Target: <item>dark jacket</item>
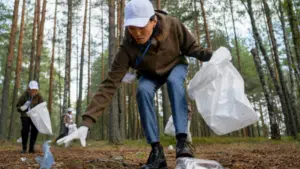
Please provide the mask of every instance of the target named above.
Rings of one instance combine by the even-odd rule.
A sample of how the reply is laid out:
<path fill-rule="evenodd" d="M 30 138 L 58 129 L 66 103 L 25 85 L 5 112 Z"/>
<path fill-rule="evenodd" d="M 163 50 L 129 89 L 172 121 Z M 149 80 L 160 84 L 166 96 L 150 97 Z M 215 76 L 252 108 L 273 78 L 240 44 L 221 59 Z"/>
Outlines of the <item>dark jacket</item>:
<path fill-rule="evenodd" d="M 20 110 L 20 107 L 24 105 L 26 102 L 31 100 L 32 99 L 30 106 L 30 108 L 34 108 L 37 105 L 43 102 L 44 102 L 43 98 L 39 93 L 32 98 L 31 97 L 29 92 L 27 91 L 25 92 L 24 92 L 22 96 L 19 99 L 16 106 L 18 111 L 19 112 L 21 113 L 21 117 L 28 117 L 26 113 L 28 110 L 28 109 L 24 111 Z"/>
<path fill-rule="evenodd" d="M 101 84 L 97 93 L 93 97 L 88 107 L 86 112 L 83 116 L 83 125 L 90 127 L 98 118 L 104 110 L 111 102 L 112 98 L 120 84 L 122 79 L 128 71 L 130 67 L 135 69 L 143 75 L 151 77 L 163 76 L 168 74 L 177 64 L 187 64 L 185 56 L 190 56 L 202 61 L 208 61 L 211 57 L 213 51 L 205 49 L 198 45 L 195 38 L 177 18 L 166 15 L 160 13 L 156 13 L 158 19 L 159 27 L 158 34 L 151 39 L 151 45 L 143 59 L 137 67 L 135 65 L 137 57 L 141 55 L 140 49 L 133 38 L 126 29 L 125 33 L 125 37 L 116 55 L 111 68 L 108 73 L 107 77 Z"/>

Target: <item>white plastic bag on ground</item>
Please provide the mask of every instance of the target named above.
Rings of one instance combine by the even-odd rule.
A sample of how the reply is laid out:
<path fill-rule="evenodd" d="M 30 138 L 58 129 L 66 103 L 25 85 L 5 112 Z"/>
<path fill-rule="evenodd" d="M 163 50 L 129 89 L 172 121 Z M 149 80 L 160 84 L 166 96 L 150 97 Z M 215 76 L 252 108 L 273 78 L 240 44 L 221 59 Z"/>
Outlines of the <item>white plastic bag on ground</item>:
<path fill-rule="evenodd" d="M 188 85 L 188 93 L 190 98 L 196 101 L 198 112 L 200 113 L 207 124 L 216 134 L 221 135 L 229 133 L 238 130 L 254 123 L 259 119 L 246 96 L 244 90 L 244 82 L 241 76 L 230 61 L 232 57 L 228 49 L 222 47 L 213 53 L 211 60 L 209 62 L 203 63 L 202 67 L 195 75 Z"/>
<path fill-rule="evenodd" d="M 43 143 L 43 148 L 44 156 L 37 156 L 36 159 L 37 163 L 40 165 L 40 169 L 50 169 L 55 162 L 54 163 L 54 158 L 52 152 L 51 154 L 50 146 L 51 140 L 49 140 Z"/>
<path fill-rule="evenodd" d="M 175 169 L 225 169 L 222 166 L 222 165 L 215 161 L 211 160 L 198 159 L 192 158 L 178 158 L 176 161 L 176 165 Z"/>
<path fill-rule="evenodd" d="M 52 130 L 50 117 L 46 102 L 42 102 L 44 103 L 41 103 L 36 106 L 29 111 L 28 110 L 27 114 L 31 119 L 35 126 L 37 128 L 40 133 L 49 135 L 53 135 Z"/>
<path fill-rule="evenodd" d="M 174 123 L 173 124 L 173 119 L 172 114 L 169 118 L 169 119 L 165 127 L 164 133 L 167 135 L 174 136 L 176 135 Z M 192 143 L 192 138 L 190 130 L 190 126 L 191 122 L 189 119 L 187 127 L 187 141 L 191 143 Z"/>

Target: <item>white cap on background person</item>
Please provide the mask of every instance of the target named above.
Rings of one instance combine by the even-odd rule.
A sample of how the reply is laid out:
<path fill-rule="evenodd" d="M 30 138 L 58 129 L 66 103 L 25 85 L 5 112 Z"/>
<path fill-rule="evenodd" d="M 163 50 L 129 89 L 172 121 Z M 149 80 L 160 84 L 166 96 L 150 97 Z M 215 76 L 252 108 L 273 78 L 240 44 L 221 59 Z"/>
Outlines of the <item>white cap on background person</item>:
<path fill-rule="evenodd" d="M 68 108 L 68 112 L 72 112 L 74 110 L 72 108 Z"/>
<path fill-rule="evenodd" d="M 39 88 L 38 83 L 35 81 L 30 81 L 29 86 L 28 84 L 29 89 L 34 89 L 38 90 Z"/>
<path fill-rule="evenodd" d="M 126 5 L 125 10 L 125 16 L 124 27 L 128 26 L 145 27 L 149 21 L 149 20 L 155 13 L 152 3 L 148 0 L 132 0 Z"/>

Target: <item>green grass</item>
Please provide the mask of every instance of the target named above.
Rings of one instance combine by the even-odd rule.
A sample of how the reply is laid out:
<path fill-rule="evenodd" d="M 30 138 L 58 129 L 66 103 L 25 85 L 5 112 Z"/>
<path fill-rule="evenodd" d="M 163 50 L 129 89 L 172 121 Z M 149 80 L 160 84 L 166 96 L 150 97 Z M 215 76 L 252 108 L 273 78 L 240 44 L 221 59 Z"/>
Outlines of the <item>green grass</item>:
<path fill-rule="evenodd" d="M 194 145 L 205 144 L 222 144 L 243 143 L 254 143 L 252 144 L 259 143 L 281 144 L 288 143 L 294 143 L 298 146 L 300 146 L 300 133 L 297 135 L 299 135 L 297 140 L 293 139 L 293 137 L 289 137 L 285 136 L 281 137 L 281 140 L 271 140 L 267 138 L 261 137 L 249 138 L 251 137 L 231 137 L 223 136 L 203 137 L 194 137 L 193 139 L 193 143 Z M 125 140 L 122 145 L 117 145 L 109 144 L 108 140 L 103 141 L 89 140 L 87 142 L 87 147 L 102 148 L 106 148 L 104 147 L 110 148 L 112 147 L 117 148 L 123 145 L 130 147 L 138 147 L 136 148 L 143 147 L 148 146 L 148 145 L 145 139 L 142 139 L 138 140 Z M 165 146 L 171 145 L 175 145 L 176 143 L 175 137 L 166 136 L 162 136 L 160 137 L 161 141 L 161 144 Z M 9 145 L 13 146 L 14 145 L 21 145 L 20 143 L 16 143 L 16 139 L 11 141 L 4 141 L 0 147 L 6 147 Z M 80 142 L 81 141 L 77 140 L 72 142 L 72 146 L 79 147 L 80 147 Z M 39 144 L 43 144 L 45 140 L 44 141 L 40 140 L 36 143 Z M 57 146 L 57 144 L 52 144 L 52 146 Z M 62 148 L 65 145 L 61 145 Z"/>

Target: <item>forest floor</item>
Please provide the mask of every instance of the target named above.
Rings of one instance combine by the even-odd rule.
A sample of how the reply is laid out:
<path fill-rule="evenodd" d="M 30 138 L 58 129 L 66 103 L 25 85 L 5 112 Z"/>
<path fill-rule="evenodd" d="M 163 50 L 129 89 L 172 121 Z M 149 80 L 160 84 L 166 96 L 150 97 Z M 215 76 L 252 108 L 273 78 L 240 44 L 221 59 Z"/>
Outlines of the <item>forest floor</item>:
<path fill-rule="evenodd" d="M 260 141 L 245 141 L 241 140 L 232 142 L 219 142 L 215 143 L 195 140 L 196 158 L 214 160 L 222 164 L 225 168 L 236 169 L 300 169 L 300 142 L 294 141 L 270 141 L 266 140 Z M 119 146 L 111 145 L 106 142 L 100 141 L 88 141 L 87 147 L 81 148 L 78 142 L 68 148 L 61 146 L 52 145 L 51 150 L 55 159 L 55 163 L 52 168 L 57 169 L 138 169 L 147 159 L 150 148 L 142 141 L 126 141 L 125 144 Z M 0 141 L 0 169 L 35 169 L 39 167 L 34 158 L 39 155 L 43 156 L 41 144 L 40 142 L 36 147 L 37 153 L 33 154 L 20 154 L 21 147 L 20 143 L 15 143 L 4 141 Z M 168 162 L 169 169 L 174 169 L 176 164 L 175 155 L 175 150 L 168 150 L 168 143 L 163 142 L 165 154 Z M 20 160 L 23 156 L 27 159 L 24 161 Z"/>

